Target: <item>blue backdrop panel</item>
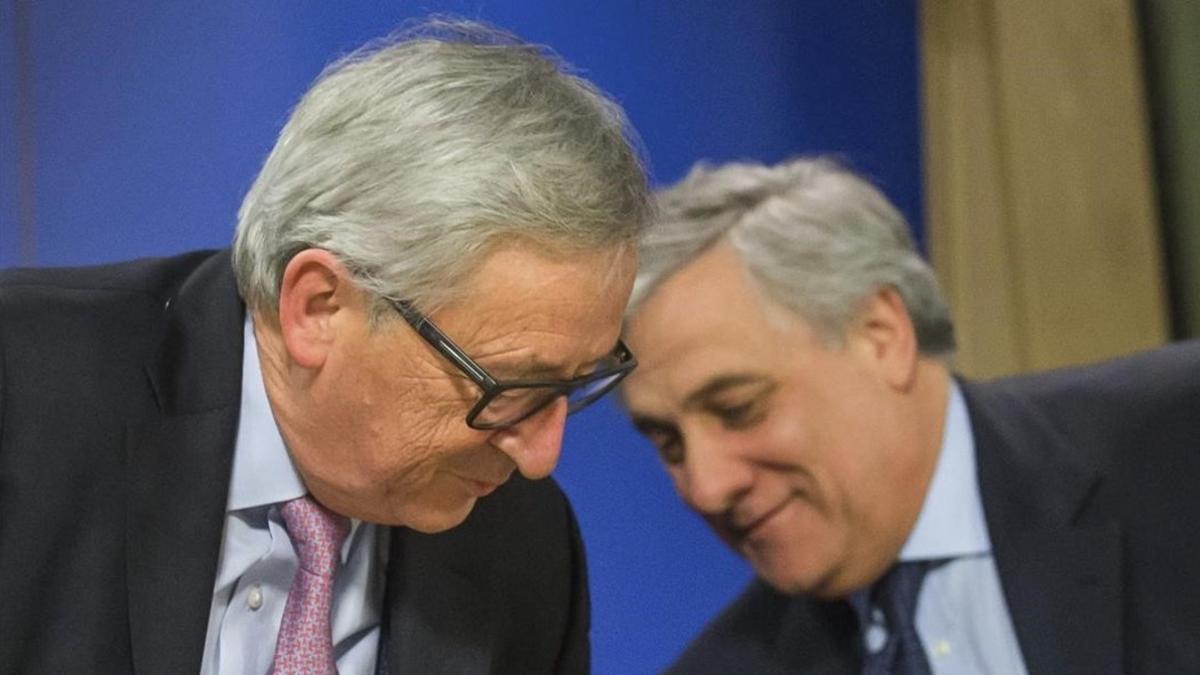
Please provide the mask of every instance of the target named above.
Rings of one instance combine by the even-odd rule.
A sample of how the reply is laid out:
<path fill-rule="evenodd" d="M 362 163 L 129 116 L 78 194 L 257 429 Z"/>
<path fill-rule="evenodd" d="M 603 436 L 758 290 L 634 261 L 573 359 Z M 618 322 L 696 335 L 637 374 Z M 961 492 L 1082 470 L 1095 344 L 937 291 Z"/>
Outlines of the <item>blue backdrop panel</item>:
<path fill-rule="evenodd" d="M 20 260 L 20 236 L 18 228 L 17 207 L 18 163 L 17 98 L 18 66 L 16 36 L 16 8 L 13 2 L 0 2 L 0 267 L 17 264 Z"/>
<path fill-rule="evenodd" d="M 446 12 L 489 20 L 552 48 L 623 103 L 644 141 L 656 183 L 674 182 L 698 159 L 775 161 L 798 153 L 835 152 L 879 182 L 915 224 L 921 223 L 915 0 L 770 0 L 708 3 L 691 1 L 433 2 L 78 3 L 61 0 L 0 0 L 0 261 L 17 263 L 15 229 L 14 88 L 16 60 L 9 20 L 16 2 L 27 2 L 33 51 L 29 64 L 34 83 L 37 264 L 78 264 L 228 244 L 238 205 L 293 103 L 329 59 L 426 12 Z M 597 673 L 638 673 L 660 670 L 749 577 L 749 571 L 680 505 L 650 448 L 635 435 L 612 401 L 607 401 L 571 420 L 558 477 L 570 494 L 585 533 L 592 583 L 594 664 Z"/>

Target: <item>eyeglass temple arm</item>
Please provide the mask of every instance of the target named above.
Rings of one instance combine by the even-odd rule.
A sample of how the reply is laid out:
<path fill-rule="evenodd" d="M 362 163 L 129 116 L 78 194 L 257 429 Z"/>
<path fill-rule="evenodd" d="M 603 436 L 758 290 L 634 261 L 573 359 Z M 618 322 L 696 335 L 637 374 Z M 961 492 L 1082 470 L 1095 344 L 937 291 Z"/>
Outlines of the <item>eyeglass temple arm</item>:
<path fill-rule="evenodd" d="M 464 351 L 422 314 L 413 308 L 408 302 L 399 300 L 391 300 L 392 304 L 405 320 L 417 331 L 420 336 L 437 349 L 441 353 L 452 360 L 478 384 L 487 388 L 496 386 L 497 382 L 488 374 L 466 356 Z"/>

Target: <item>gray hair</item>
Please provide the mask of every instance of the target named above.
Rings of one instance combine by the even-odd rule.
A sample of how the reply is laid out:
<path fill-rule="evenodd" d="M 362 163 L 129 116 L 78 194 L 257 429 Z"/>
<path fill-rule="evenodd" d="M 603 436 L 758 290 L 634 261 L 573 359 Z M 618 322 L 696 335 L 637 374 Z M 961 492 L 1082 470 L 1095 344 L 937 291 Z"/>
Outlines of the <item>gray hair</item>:
<path fill-rule="evenodd" d="M 233 256 L 240 294 L 257 311 L 277 310 L 282 273 L 292 256 L 308 247 L 332 251 L 374 299 L 373 318 L 384 305 L 382 298 L 403 299 L 428 308 L 446 301 L 488 250 L 498 243 L 521 238 L 557 251 L 614 250 L 634 246 L 649 212 L 649 192 L 633 134 L 619 106 L 545 50 L 481 23 L 435 19 L 352 53 L 327 67 L 296 107 L 239 210 Z"/>
<path fill-rule="evenodd" d="M 639 272 L 627 314 L 631 315 L 659 284 L 725 236 L 738 251 L 752 280 L 775 302 L 799 315 L 829 343 L 841 344 L 846 327 L 870 295 L 882 287 L 894 287 L 902 297 L 915 327 L 920 351 L 928 356 L 949 357 L 955 348 L 952 320 L 931 268 L 916 250 L 903 215 L 874 186 L 829 158 L 801 158 L 770 167 L 753 163 L 735 163 L 716 168 L 699 163 L 681 183 L 657 193 L 659 215 L 642 237 L 639 255 Z"/>

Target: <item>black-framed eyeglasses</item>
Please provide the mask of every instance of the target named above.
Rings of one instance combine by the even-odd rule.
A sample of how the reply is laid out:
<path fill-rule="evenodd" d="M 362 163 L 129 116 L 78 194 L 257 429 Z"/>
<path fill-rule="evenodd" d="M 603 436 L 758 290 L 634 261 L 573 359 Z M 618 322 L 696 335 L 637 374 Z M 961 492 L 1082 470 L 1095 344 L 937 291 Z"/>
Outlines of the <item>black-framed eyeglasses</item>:
<path fill-rule="evenodd" d="M 473 360 L 430 320 L 405 301 L 390 300 L 393 307 L 417 332 L 426 341 L 460 370 L 482 390 L 482 395 L 466 416 L 466 424 L 472 428 L 482 430 L 494 430 L 513 426 L 548 406 L 560 396 L 567 398 L 569 414 L 579 411 L 594 402 L 613 389 L 637 364 L 636 359 L 620 339 L 613 352 L 599 363 L 591 373 L 567 380 L 498 380 Z"/>

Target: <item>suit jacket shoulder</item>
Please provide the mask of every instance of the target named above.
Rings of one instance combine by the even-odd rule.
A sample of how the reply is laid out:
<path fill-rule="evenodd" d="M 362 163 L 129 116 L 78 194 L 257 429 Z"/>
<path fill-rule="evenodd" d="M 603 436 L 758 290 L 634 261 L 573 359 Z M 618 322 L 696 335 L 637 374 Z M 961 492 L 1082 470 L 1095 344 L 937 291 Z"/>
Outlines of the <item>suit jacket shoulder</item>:
<path fill-rule="evenodd" d="M 1019 376 L 986 383 L 968 383 L 967 389 L 990 399 L 992 407 L 1037 415 L 1041 423 L 1054 428 L 1057 433 L 1084 441 L 1096 441 L 1101 448 L 1119 450 L 1142 443 L 1146 434 L 1156 434 L 1155 430 L 1190 433 L 1200 429 L 1200 416 L 1193 414 L 1200 402 L 1200 340 L 1173 344 L 1163 348 L 1094 365 L 1061 369 L 1040 374 Z M 1170 443 L 1158 446 L 1165 450 L 1186 449 L 1187 444 Z"/>
<path fill-rule="evenodd" d="M 8 383 L 9 392 L 21 392 L 21 396 L 10 395 L 9 399 L 30 405 L 32 409 L 51 412 L 79 406 L 83 400 L 91 406 L 116 404 L 124 398 L 99 397 L 97 385 L 112 384 L 114 390 L 132 394 L 134 384 L 145 384 L 142 369 L 154 344 L 161 338 L 165 305 L 197 264 L 212 257 L 214 252 L 200 252 L 169 259 L 149 259 L 96 267 L 11 269 L 0 271 L 0 348 L 11 366 L 5 371 L 12 377 L 29 378 Z"/>
<path fill-rule="evenodd" d="M 758 579 L 754 579 L 740 596 L 706 627 L 667 672 L 682 674 L 720 674 L 738 672 L 773 674 L 808 672 L 835 675 L 856 673 L 861 643 L 857 638 L 857 620 L 850 605 L 843 601 L 822 601 L 802 596 L 785 596 Z"/>
<path fill-rule="evenodd" d="M 1096 365 L 984 383 L 963 383 L 976 444 L 980 489 L 1001 581 L 1025 659 L 1031 673 L 1186 672 L 1200 668 L 1200 640 L 1193 629 L 1200 621 L 1200 604 L 1192 571 L 1200 553 L 1200 540 L 1191 524 L 1200 516 L 1200 413 L 1200 343 L 1190 342 Z"/>
<path fill-rule="evenodd" d="M 0 271 L 0 462 L 0 585 L 5 599 L 0 608 L 0 667 L 21 672 L 65 672 L 85 668 L 94 672 L 125 672 L 131 666 L 130 611 L 127 577 L 135 560 L 127 556 L 131 533 L 141 532 L 130 493 L 160 484 L 162 476 L 130 474 L 140 420 L 154 408 L 155 395 L 145 369 L 169 326 L 165 304 L 200 265 L 223 266 L 220 253 L 203 252 L 167 259 L 147 260 L 90 268 L 29 269 Z M 170 606 L 172 598 L 168 592 L 157 600 Z M 149 530 L 147 536 L 179 536 Z"/>

